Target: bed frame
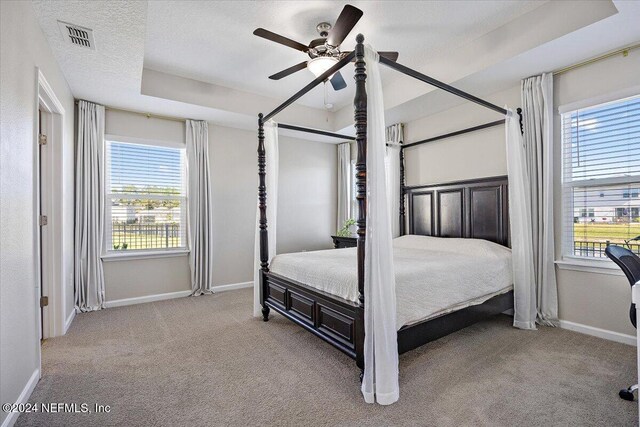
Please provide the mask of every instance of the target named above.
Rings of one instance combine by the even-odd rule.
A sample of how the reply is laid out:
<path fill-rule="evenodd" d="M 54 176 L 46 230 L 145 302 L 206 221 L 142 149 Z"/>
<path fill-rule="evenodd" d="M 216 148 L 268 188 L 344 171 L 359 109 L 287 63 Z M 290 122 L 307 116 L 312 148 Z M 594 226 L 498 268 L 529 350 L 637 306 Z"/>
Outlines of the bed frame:
<path fill-rule="evenodd" d="M 258 188 L 261 296 L 263 321 L 268 321 L 272 309 L 355 359 L 358 367 L 364 371 L 364 291 L 366 284 L 364 278 L 366 211 L 367 96 L 365 87 L 366 67 L 364 56 L 364 37 L 359 33 L 355 50 L 345 56 L 337 63 L 267 115 L 258 114 L 258 166 L 259 184 Z M 354 102 L 357 152 L 356 169 L 356 197 L 358 205 L 357 232 L 357 251 L 358 303 L 351 302 L 269 271 L 269 262 L 266 205 L 267 201 L 264 123 L 355 59 L 355 72 L 356 92 Z M 401 195 L 399 217 L 402 235 L 408 225 L 409 233 L 445 237 L 463 237 L 488 239 L 508 247 L 508 205 L 506 177 L 500 177 L 426 186 L 408 187 L 404 186 L 404 150 L 412 146 L 499 124 L 493 122 L 447 135 L 402 146 L 400 150 Z M 488 317 L 505 311 L 513 307 L 513 293 L 509 292 L 492 298 L 486 302 L 403 328 L 398 331 L 398 352 L 402 353 L 461 329 Z M 504 109 L 381 56 L 380 63 L 407 75 L 505 115 Z M 348 139 L 352 137 L 280 123 L 279 127 Z"/>
<path fill-rule="evenodd" d="M 508 230 L 507 177 L 498 177 L 426 186 L 404 187 L 403 201 L 408 200 L 408 228 L 410 234 L 444 237 L 482 238 L 507 246 L 509 241 Z M 274 273 L 263 272 L 262 284 L 265 321 L 270 308 L 326 341 L 356 360 L 358 367 L 363 368 L 364 320 L 364 304 L 351 302 Z M 513 307 L 513 293 L 509 292 L 490 299 L 484 303 L 463 309 L 403 328 L 398 331 L 398 351 L 403 353 L 496 314 L 501 313 Z"/>

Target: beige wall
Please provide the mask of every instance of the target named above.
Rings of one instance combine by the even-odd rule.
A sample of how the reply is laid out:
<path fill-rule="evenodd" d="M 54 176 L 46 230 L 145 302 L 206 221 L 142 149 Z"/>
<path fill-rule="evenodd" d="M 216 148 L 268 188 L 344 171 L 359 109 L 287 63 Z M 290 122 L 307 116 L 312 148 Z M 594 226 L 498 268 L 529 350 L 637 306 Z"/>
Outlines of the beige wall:
<path fill-rule="evenodd" d="M 631 335 L 636 333 L 630 322 L 628 313 L 631 296 L 630 285 L 625 277 L 557 269 L 558 275 L 559 299 L 559 317 L 564 320 Z M 561 159 L 561 147 L 559 143 L 561 139 L 561 123 L 557 107 L 621 91 L 640 84 L 640 51 L 630 51 L 628 58 L 618 56 L 554 77 L 554 139 L 558 142 L 555 146 L 555 159 Z M 555 173 L 556 177 L 554 191 L 556 238 L 556 253 L 560 255 L 562 229 L 561 210 L 561 165 L 559 160 L 555 163 Z"/>
<path fill-rule="evenodd" d="M 34 172 L 37 99 L 36 67 L 40 68 L 66 112 L 63 128 L 65 137 L 58 160 L 65 166 L 73 161 L 73 99 L 67 84 L 36 21 L 30 2 L 2 1 L 0 5 L 0 83 L 2 98 L 0 113 L 0 216 L 1 220 L 0 255 L 0 399 L 2 403 L 15 402 L 39 366 L 39 344 L 36 301 L 39 285 L 36 281 L 35 266 L 35 214 L 34 205 L 35 179 Z M 73 253 L 72 232 L 66 219 L 60 236 L 64 250 Z M 60 195 L 62 199 L 62 213 L 73 221 L 72 196 L 65 192 Z M 62 279 L 67 286 L 72 285 L 72 269 L 65 254 Z M 72 168 L 59 177 L 65 188 L 73 189 Z M 0 411 L 0 423 L 4 422 L 7 414 Z M 73 308 L 66 303 L 65 314 Z"/>
<path fill-rule="evenodd" d="M 277 237 L 277 253 L 284 253 L 332 248 L 333 244 L 330 235 L 335 234 L 337 203 L 337 149 L 335 144 L 313 142 L 286 138 L 280 138 L 280 161 Z"/>
<path fill-rule="evenodd" d="M 506 175 L 507 171 L 504 138 L 504 126 L 498 126 L 455 137 L 436 141 L 405 150 L 406 185 L 415 185 L 447 182 L 465 179 Z M 467 103 L 458 107 L 408 123 L 405 127 L 405 142 L 409 143 L 459 130 L 465 128 L 501 119 L 500 114 L 475 104 Z M 499 105 L 507 104 L 517 107 L 520 103 L 520 95 L 518 86 L 484 98 Z"/>
<path fill-rule="evenodd" d="M 242 283 L 253 280 L 253 258 L 257 187 L 257 137 L 255 132 L 224 127 L 209 123 L 209 149 L 212 180 L 214 228 L 214 286 Z M 332 247 L 330 236 L 335 230 L 337 187 L 337 151 L 335 145 L 280 137 L 280 172 L 277 235 L 279 252 L 288 252 Z M 108 261 L 104 263 L 106 296 L 108 301 L 187 290 L 191 289 L 187 255 L 166 258 Z M 146 117 L 138 114 L 108 110 L 106 120 L 106 134 L 146 139 L 160 139 L 184 143 L 184 123 Z"/>
<path fill-rule="evenodd" d="M 107 301 L 111 301 L 190 290 L 190 275 L 187 255 L 177 256 L 158 258 L 107 261 L 103 263 L 105 280 L 105 295 Z"/>
<path fill-rule="evenodd" d="M 103 263 L 105 279 L 105 295 L 107 301 L 111 301 L 188 290 L 190 289 L 190 276 L 187 255 L 181 255 L 164 258 L 107 260 Z M 184 122 L 161 119 L 153 117 L 148 118 L 144 115 L 117 110 L 107 109 L 105 120 L 105 134 L 112 136 L 119 136 L 149 140 L 175 142 L 185 144 L 185 127 Z"/>
<path fill-rule="evenodd" d="M 407 185 L 427 184 L 507 174 L 506 157 L 503 125 L 409 149 L 405 152 Z M 618 275 L 566 270 L 561 270 L 556 267 L 558 283 L 559 317 L 563 320 L 634 336 L 635 332 L 629 321 L 630 287 L 625 278 Z M 555 138 L 555 184 L 554 193 L 556 234 L 556 259 L 561 259 L 561 234 L 560 139 L 560 118 L 557 112 L 558 106 L 612 93 L 638 85 L 640 73 L 640 52 L 632 51 L 627 58 L 619 56 L 556 76 L 554 84 Z M 407 123 L 404 137 L 407 143 L 495 120 L 501 119 L 496 113 L 472 104 L 466 104 L 437 114 Z M 519 85 L 510 89 L 484 98 L 498 105 L 507 105 L 516 109 L 520 104 Z"/>

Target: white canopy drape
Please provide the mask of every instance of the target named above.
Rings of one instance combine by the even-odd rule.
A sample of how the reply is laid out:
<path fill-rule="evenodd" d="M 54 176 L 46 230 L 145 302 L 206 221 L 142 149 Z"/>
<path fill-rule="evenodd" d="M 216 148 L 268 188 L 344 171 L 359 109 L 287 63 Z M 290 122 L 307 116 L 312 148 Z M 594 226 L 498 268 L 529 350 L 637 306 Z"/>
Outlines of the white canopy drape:
<path fill-rule="evenodd" d="M 399 220 L 400 200 L 400 153 L 401 145 L 404 139 L 404 127 L 402 123 L 398 123 L 386 127 L 386 166 L 387 199 L 389 208 L 389 215 L 391 222 L 392 236 L 395 238 L 400 236 L 400 224 Z"/>
<path fill-rule="evenodd" d="M 268 225 L 267 230 L 268 240 L 269 262 L 275 256 L 276 250 L 276 235 L 277 217 L 279 154 L 278 147 L 278 127 L 275 121 L 271 120 L 264 123 L 266 167 L 267 208 L 266 212 Z M 254 306 L 253 315 L 257 317 L 261 316 L 260 289 L 260 247 L 259 224 L 259 205 L 257 200 L 256 217 L 256 226 L 254 252 Z"/>
<path fill-rule="evenodd" d="M 367 212 L 365 256 L 365 327 L 364 360 L 365 366 L 362 391 L 366 403 L 392 404 L 399 398 L 395 279 L 393 260 L 392 235 L 387 198 L 387 192 L 385 174 L 385 128 L 382 89 L 379 67 L 379 55 L 367 45 L 365 48 L 367 105 Z"/>
<path fill-rule="evenodd" d="M 531 192 L 529 174 L 527 168 L 525 149 L 518 117 L 513 111 L 509 110 L 506 116 L 506 134 L 507 164 L 509 184 L 509 210 L 512 250 L 512 258 L 514 289 L 514 326 L 523 329 L 536 329 L 535 323 L 536 315 L 536 298 L 533 247 L 533 239 L 531 225 Z"/>

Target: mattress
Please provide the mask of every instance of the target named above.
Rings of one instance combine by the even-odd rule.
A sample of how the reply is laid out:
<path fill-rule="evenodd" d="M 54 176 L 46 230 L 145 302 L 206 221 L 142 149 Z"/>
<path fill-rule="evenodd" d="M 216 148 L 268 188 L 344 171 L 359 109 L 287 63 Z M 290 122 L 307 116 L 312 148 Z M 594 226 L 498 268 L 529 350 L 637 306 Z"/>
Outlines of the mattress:
<path fill-rule="evenodd" d="M 511 250 L 495 243 L 479 239 L 442 238 L 424 236 L 408 235 L 394 239 L 393 244 L 395 275 L 396 279 L 397 329 L 473 305 L 480 304 L 493 297 L 507 292 L 513 289 L 512 283 Z M 270 265 L 270 271 L 314 288 L 353 302 L 357 302 L 357 248 L 346 248 L 284 254 L 275 256 Z"/>

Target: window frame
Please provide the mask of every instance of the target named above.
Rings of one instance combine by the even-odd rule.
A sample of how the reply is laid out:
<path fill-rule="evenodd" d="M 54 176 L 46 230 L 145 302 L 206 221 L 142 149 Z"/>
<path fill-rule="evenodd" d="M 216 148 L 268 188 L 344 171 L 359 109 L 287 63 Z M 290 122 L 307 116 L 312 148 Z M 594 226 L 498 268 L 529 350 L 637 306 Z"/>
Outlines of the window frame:
<path fill-rule="evenodd" d="M 188 235 L 189 223 L 187 178 L 188 180 L 188 163 L 186 157 L 186 144 L 180 142 L 164 140 L 155 140 L 110 134 L 105 134 L 103 164 L 104 175 L 103 192 L 104 214 L 104 226 L 101 253 L 101 260 L 106 261 L 133 260 L 151 258 L 159 258 L 185 256 L 190 253 L 190 243 Z M 133 249 L 122 251 L 113 250 L 109 248 L 110 238 L 112 231 L 112 213 L 110 207 L 110 201 L 112 196 L 110 188 L 109 147 L 110 142 L 130 143 L 158 147 L 172 148 L 184 150 L 184 167 L 182 171 L 182 180 L 184 192 L 184 196 L 174 196 L 184 201 L 184 207 L 182 215 L 185 228 L 184 246 L 179 248 Z"/>
<path fill-rule="evenodd" d="M 559 124 L 561 145 L 560 150 L 561 178 L 561 258 L 555 262 L 560 269 L 593 272 L 606 274 L 621 275 L 622 273 L 612 261 L 607 258 L 586 257 L 575 255 L 573 248 L 575 237 L 569 238 L 568 227 L 573 229 L 575 211 L 571 195 L 567 193 L 577 187 L 586 188 L 619 185 L 640 184 L 640 177 L 636 176 L 607 178 L 598 178 L 586 180 L 572 180 L 567 183 L 567 178 L 571 172 L 571 164 L 567 167 L 564 162 L 568 143 L 565 139 L 564 125 L 565 115 L 569 115 L 577 111 L 619 102 L 634 98 L 640 97 L 640 86 L 635 86 L 624 90 L 609 94 L 561 106 L 557 109 L 560 116 Z"/>

